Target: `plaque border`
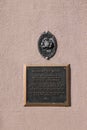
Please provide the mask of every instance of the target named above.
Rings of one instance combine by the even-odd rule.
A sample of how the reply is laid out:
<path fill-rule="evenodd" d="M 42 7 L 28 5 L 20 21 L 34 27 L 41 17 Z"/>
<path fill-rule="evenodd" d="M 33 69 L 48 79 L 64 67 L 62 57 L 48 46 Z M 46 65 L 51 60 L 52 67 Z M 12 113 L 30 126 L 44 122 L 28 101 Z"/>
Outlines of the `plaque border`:
<path fill-rule="evenodd" d="M 44 106 L 49 106 L 50 107 L 54 106 L 57 107 L 55 106 L 63 107 L 67 107 L 71 106 L 71 71 L 70 64 L 66 65 L 50 65 L 46 64 L 48 65 L 24 65 L 24 69 L 23 82 L 24 86 L 23 84 L 24 88 L 24 104 L 25 108 L 27 106 L 32 106 L 30 107 L 34 106 L 32 107 L 37 106 L 35 107 L 41 106 L 39 107 Z M 45 67 L 49 66 L 50 67 L 54 66 L 57 67 L 65 67 L 66 71 L 66 98 L 67 98 L 65 102 L 63 103 L 31 103 L 27 102 L 26 98 L 27 100 L 26 96 L 27 98 L 26 87 L 27 89 L 26 82 L 26 74 L 27 70 L 26 72 L 27 67 L 39 67 L 37 66 Z"/>

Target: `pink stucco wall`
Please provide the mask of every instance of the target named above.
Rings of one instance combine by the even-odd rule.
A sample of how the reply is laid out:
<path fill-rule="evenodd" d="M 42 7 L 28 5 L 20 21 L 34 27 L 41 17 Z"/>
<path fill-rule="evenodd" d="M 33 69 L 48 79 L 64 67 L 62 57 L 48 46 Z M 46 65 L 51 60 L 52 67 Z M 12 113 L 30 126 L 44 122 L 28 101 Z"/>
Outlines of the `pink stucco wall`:
<path fill-rule="evenodd" d="M 87 0 L 0 0 L 0 130 L 87 130 Z M 46 64 L 50 65 L 51 64 L 59 65 L 64 64 L 71 64 L 71 100 L 72 104 L 71 107 L 24 107 L 23 90 L 23 64 L 39 64 L 41 65 Z M 41 33 L 47 30 L 51 31 L 56 37 L 58 41 L 58 50 L 55 56 L 51 60 L 47 61 L 43 58 L 41 56 L 38 52 L 37 45 L 37 41 Z"/>

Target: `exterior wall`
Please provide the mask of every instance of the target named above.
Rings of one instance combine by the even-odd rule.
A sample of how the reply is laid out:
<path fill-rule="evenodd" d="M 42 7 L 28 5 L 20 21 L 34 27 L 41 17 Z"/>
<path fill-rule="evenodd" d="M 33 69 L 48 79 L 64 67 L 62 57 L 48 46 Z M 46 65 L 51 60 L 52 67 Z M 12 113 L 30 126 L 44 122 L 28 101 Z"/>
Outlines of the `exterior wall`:
<path fill-rule="evenodd" d="M 87 130 L 87 0 L 0 0 L 0 130 L 59 130 Z M 71 107 L 66 108 L 64 107 L 24 107 L 23 90 L 23 64 L 39 64 L 41 65 L 46 64 L 48 65 L 53 64 L 57 65 L 66 64 L 71 64 L 71 100 L 72 104 Z M 58 41 L 58 50 L 56 54 L 53 58 L 48 61 L 43 58 L 39 53 L 37 47 L 37 41 L 42 32 L 48 30 L 52 32 L 56 37 Z"/>

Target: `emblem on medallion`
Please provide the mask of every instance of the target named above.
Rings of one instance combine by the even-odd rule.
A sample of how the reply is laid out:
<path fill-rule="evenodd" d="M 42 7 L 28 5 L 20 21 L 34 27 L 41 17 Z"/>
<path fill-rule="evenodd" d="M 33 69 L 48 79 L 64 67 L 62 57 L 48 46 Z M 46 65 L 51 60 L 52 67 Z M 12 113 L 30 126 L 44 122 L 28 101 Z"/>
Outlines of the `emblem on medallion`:
<path fill-rule="evenodd" d="M 38 41 L 38 48 L 41 55 L 48 60 L 55 55 L 57 48 L 57 41 L 54 35 L 48 31 L 49 32 L 44 32 L 40 37 Z"/>

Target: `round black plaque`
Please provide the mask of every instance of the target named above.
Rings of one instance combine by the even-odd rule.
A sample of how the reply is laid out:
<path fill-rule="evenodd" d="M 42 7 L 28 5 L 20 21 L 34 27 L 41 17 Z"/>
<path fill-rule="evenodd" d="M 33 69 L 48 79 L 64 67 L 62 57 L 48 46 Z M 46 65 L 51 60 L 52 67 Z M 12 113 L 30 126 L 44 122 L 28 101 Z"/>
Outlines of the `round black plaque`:
<path fill-rule="evenodd" d="M 38 41 L 38 48 L 41 55 L 48 60 L 55 55 L 57 48 L 57 41 L 54 35 L 48 31 L 49 32 L 44 32 L 40 37 Z"/>

